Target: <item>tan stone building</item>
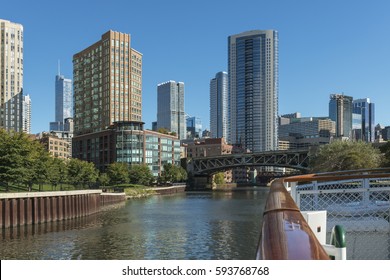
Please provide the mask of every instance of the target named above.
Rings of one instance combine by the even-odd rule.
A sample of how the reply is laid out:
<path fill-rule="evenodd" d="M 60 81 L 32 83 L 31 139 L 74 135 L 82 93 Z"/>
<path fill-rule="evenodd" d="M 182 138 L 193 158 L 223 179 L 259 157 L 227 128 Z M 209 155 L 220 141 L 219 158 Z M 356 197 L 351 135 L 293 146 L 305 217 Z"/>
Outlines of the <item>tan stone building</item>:
<path fill-rule="evenodd" d="M 67 140 L 66 139 L 62 139 L 53 134 L 43 134 L 39 139 L 40 143 L 44 145 L 45 149 L 54 157 L 65 159 L 69 159 L 71 156 L 69 144 Z"/>
<path fill-rule="evenodd" d="M 22 115 L 23 115 L 22 105 L 23 93 L 23 26 L 20 24 L 11 22 L 7 20 L 0 19 L 0 128 L 3 128 L 7 130 L 23 131 Z"/>

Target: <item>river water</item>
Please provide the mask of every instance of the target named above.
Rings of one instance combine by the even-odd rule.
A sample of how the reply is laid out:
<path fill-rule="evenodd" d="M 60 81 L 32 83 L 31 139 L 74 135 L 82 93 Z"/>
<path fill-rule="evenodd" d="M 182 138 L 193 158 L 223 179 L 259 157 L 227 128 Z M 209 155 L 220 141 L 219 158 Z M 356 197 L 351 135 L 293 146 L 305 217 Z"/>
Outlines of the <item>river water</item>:
<path fill-rule="evenodd" d="M 76 259 L 109 260 L 113 259 L 122 260 L 130 259 L 137 260 L 188 260 L 192 259 L 215 260 L 221 259 L 225 260 L 238 259 L 245 260 L 254 259 L 260 232 L 263 211 L 268 190 L 264 188 L 256 188 L 255 190 L 231 192 L 208 192 L 186 193 L 162 196 L 155 196 L 139 199 L 132 199 L 108 208 L 97 214 L 82 218 L 11 229 L 3 229 L 0 250 L 0 259 L 11 259 L 28 260 L 41 259 Z"/>

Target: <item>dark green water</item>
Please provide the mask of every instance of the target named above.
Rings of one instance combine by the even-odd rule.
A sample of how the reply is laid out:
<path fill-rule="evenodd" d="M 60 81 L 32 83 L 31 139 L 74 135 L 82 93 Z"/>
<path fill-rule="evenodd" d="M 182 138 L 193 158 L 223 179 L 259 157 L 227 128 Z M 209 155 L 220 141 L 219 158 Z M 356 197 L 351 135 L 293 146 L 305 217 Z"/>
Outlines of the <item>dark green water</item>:
<path fill-rule="evenodd" d="M 177 259 L 181 260 L 196 259 L 215 260 L 220 259 L 228 260 L 233 259 L 254 259 L 260 231 L 262 215 L 267 194 L 267 190 L 259 188 L 255 191 L 225 192 L 186 193 L 169 196 L 156 196 L 140 199 L 133 199 L 106 209 L 100 213 L 85 218 L 3 230 L 0 248 L 0 259 L 7 259 L 91 259 L 95 260 L 102 259 L 106 260 L 115 259 L 122 260 L 129 259 L 148 260 Z"/>

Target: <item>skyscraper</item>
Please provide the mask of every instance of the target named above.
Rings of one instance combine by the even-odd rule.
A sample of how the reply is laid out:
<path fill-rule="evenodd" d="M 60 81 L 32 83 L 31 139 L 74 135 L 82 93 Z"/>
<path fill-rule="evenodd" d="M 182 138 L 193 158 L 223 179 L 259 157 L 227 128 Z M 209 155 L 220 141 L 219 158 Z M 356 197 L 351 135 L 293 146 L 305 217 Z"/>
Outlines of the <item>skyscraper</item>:
<path fill-rule="evenodd" d="M 353 100 L 353 113 L 360 115 L 360 119 L 361 121 L 360 125 L 361 129 L 360 133 L 355 133 L 355 140 L 362 140 L 368 142 L 375 142 L 375 104 L 371 102 L 369 98 L 365 98 L 363 99 L 359 99 Z"/>
<path fill-rule="evenodd" d="M 73 106 L 72 87 L 72 83 L 71 79 L 67 79 L 59 73 L 55 78 L 55 122 L 50 122 L 50 131 L 64 131 L 64 120 L 68 118 L 73 118 Z"/>
<path fill-rule="evenodd" d="M 229 88 L 230 110 L 230 143 L 239 145 L 245 149 L 254 152 L 273 150 L 278 149 L 278 35 L 277 31 L 271 30 L 255 30 L 233 35 L 228 37 L 228 66 Z"/>
<path fill-rule="evenodd" d="M 195 116 L 191 117 L 192 116 L 186 116 L 187 137 L 187 139 L 191 139 L 200 138 L 202 135 L 202 123 L 200 118 Z"/>
<path fill-rule="evenodd" d="M 353 98 L 349 96 L 345 96 L 344 94 L 330 94 L 329 111 L 329 118 L 336 122 L 336 137 L 346 137 L 351 139 L 352 135 L 352 107 Z"/>
<path fill-rule="evenodd" d="M 31 134 L 31 99 L 29 95 L 25 95 L 24 97 L 23 95 L 22 110 L 22 131 L 28 134 Z"/>
<path fill-rule="evenodd" d="M 23 26 L 20 24 L 11 22 L 7 20 L 0 19 L 0 128 L 3 128 L 7 130 L 22 131 L 23 129 L 23 110 L 22 106 L 23 98 Z"/>
<path fill-rule="evenodd" d="M 74 94 L 74 125 L 75 135 L 79 135 L 89 133 L 102 131 L 107 128 L 115 122 L 122 121 L 141 121 L 142 115 L 142 54 L 131 48 L 130 34 L 126 34 L 109 30 L 111 31 L 104 33 L 99 41 L 73 56 Z"/>
<path fill-rule="evenodd" d="M 169 81 L 164 83 L 158 84 L 157 89 L 157 128 L 164 128 L 171 132 L 175 132 L 180 139 L 186 139 L 186 121 L 184 107 L 184 83 L 182 82 Z"/>
<path fill-rule="evenodd" d="M 211 136 L 214 138 L 219 138 L 223 137 L 229 144 L 231 139 L 228 139 L 229 133 L 229 107 L 228 84 L 228 74 L 225 72 L 218 72 L 214 78 L 210 82 L 210 126 Z"/>

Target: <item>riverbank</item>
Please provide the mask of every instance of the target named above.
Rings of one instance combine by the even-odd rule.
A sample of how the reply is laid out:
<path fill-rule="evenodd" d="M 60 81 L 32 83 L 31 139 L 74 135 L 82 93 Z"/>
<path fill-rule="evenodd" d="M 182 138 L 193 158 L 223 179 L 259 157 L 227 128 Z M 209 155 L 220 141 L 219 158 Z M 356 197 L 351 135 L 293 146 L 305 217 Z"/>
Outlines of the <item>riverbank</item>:
<path fill-rule="evenodd" d="M 124 191 L 126 195 L 126 199 L 129 199 L 147 197 L 153 195 L 164 195 L 169 194 L 180 193 L 185 192 L 186 186 L 187 185 L 179 185 L 175 186 L 156 187 L 136 186 L 128 188 L 125 188 Z"/>

